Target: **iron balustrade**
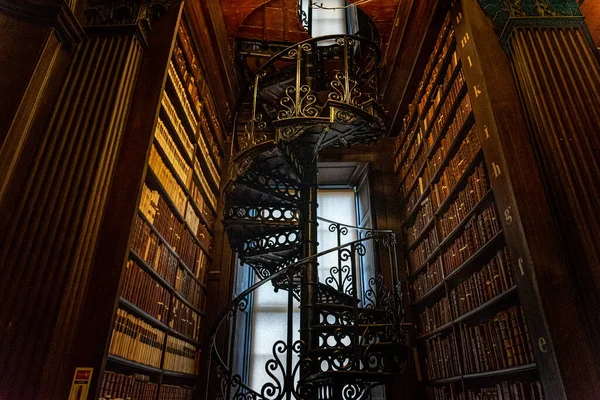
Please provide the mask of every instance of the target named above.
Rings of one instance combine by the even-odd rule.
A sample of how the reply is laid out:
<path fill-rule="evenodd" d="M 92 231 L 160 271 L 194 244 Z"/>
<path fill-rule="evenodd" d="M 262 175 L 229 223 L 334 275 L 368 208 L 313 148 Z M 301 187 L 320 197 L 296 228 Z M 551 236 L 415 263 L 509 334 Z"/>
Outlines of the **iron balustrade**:
<path fill-rule="evenodd" d="M 329 224 L 329 231 L 338 233 L 338 246 L 326 250 L 288 266 L 258 282 L 237 296 L 220 315 L 211 332 L 208 386 L 211 373 L 215 367 L 220 381 L 220 392 L 217 398 L 222 400 L 239 399 L 268 400 L 293 399 L 329 399 L 328 395 L 332 389 L 316 382 L 309 382 L 303 372 L 324 369 L 328 371 L 346 371 L 350 370 L 383 371 L 387 367 L 375 347 L 383 340 L 395 340 L 404 344 L 402 293 L 397 271 L 396 236 L 393 231 L 369 229 L 351 226 L 320 218 L 324 222 Z M 337 328 L 331 336 L 326 334 L 322 343 L 326 350 L 329 338 L 342 335 L 337 344 L 348 343 L 343 339 L 351 334 L 355 340 L 350 340 L 353 355 L 335 356 L 326 362 L 326 367 L 310 365 L 313 361 L 306 352 L 306 345 L 301 340 L 293 341 L 294 322 L 293 317 L 294 290 L 304 272 L 305 266 L 323 256 L 336 252 L 340 263 L 330 269 L 331 274 L 338 276 L 337 282 L 350 283 L 344 293 L 348 299 L 342 313 L 353 316 L 353 321 L 345 328 Z M 266 362 L 265 368 L 271 380 L 259 388 L 251 388 L 238 371 L 233 370 L 233 357 L 238 313 L 246 311 L 256 290 L 269 282 L 273 282 L 284 279 L 287 283 L 287 339 L 275 341 L 272 351 L 273 358 Z M 390 274 L 393 290 L 388 290 L 381 275 L 370 277 L 368 286 L 359 298 L 357 283 L 358 279 L 356 265 L 358 257 L 366 255 L 367 242 L 380 243 L 387 249 L 391 265 Z M 341 237 L 348 233 L 348 228 L 366 232 L 365 237 L 346 243 L 341 243 Z M 227 346 L 228 356 L 222 354 L 217 343 L 217 338 L 229 337 Z M 360 387 L 359 383 L 347 387 L 345 391 L 359 395 L 370 388 Z M 370 315 L 365 310 L 382 310 L 383 319 Z M 334 294 L 340 291 L 340 285 L 330 285 L 331 281 L 327 279 L 325 285 L 332 289 Z M 327 319 L 336 310 L 327 310 L 323 318 Z M 334 322 L 341 322 L 343 315 L 337 314 Z M 345 276 L 341 278 L 339 266 L 343 266 Z M 319 301 L 326 303 L 326 292 Z M 292 363 L 294 355 L 298 356 L 298 362 Z M 374 352 L 369 352 L 369 347 L 375 348 Z M 207 386 L 207 400 L 210 392 Z M 285 355 L 285 364 L 281 361 Z"/>
<path fill-rule="evenodd" d="M 231 152 L 234 157 L 240 153 L 266 141 L 291 140 L 309 129 L 318 130 L 332 129 L 332 124 L 351 126 L 363 121 L 368 124 L 367 129 L 380 134 L 384 128 L 383 113 L 379 96 L 378 67 L 380 63 L 380 52 L 377 44 L 359 36 L 349 35 L 331 35 L 306 40 L 290 46 L 276 54 L 258 70 L 240 97 L 235 115 L 233 136 Z"/>

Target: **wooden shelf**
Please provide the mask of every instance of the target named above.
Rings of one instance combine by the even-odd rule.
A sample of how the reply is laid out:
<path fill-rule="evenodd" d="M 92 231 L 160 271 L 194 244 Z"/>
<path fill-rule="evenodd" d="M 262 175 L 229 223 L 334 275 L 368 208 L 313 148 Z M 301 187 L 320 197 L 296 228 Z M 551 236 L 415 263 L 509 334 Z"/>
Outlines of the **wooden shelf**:
<path fill-rule="evenodd" d="M 166 203 L 167 203 L 173 212 L 176 218 L 188 228 L 192 232 L 191 228 L 185 219 L 181 212 L 174 203 L 166 190 L 156 174 L 150 166 L 148 166 L 147 178 L 150 178 L 151 184 L 156 185 Z M 204 224 L 211 235 L 214 233 L 211 226 L 208 223 L 204 215 L 200 214 L 200 219 Z M 189 203 L 194 203 L 189 196 L 189 192 L 184 188 L 183 190 Z M 195 235 L 191 235 L 196 239 L 194 240 L 199 242 Z"/>
<path fill-rule="evenodd" d="M 433 295 L 441 291 L 441 292 L 445 292 L 445 286 L 443 278 L 442 280 L 429 291 L 420 298 L 414 301 L 411 305 L 412 307 L 416 307 L 421 305 L 427 303 L 429 298 L 434 297 Z"/>
<path fill-rule="evenodd" d="M 165 376 L 176 378 L 191 379 L 195 379 L 194 380 L 198 379 L 198 375 L 189 374 L 180 372 L 165 370 L 163 372 L 164 377 Z"/>
<path fill-rule="evenodd" d="M 146 224 L 148 224 L 153 233 L 158 237 L 162 244 L 166 246 L 169 251 L 175 256 L 179 263 L 192 277 L 195 280 L 200 284 L 203 285 L 188 266 L 185 263 L 178 254 L 171 246 L 161 234 L 153 225 L 141 211 L 138 212 Z M 206 255 L 211 262 L 213 258 L 208 254 Z"/>
<path fill-rule="evenodd" d="M 529 373 L 537 370 L 537 366 L 534 362 L 529 364 L 521 365 L 513 367 L 503 369 L 480 373 L 476 373 L 463 375 L 464 380 L 472 380 L 485 378 L 496 377 L 501 377 L 506 380 L 507 375 L 519 375 L 525 373 Z"/>
<path fill-rule="evenodd" d="M 435 227 L 435 216 L 434 214 L 418 235 L 416 239 L 411 243 L 408 245 L 407 249 L 408 251 L 412 250 L 417 247 L 419 243 L 423 240 L 428 232 L 434 227 Z"/>
<path fill-rule="evenodd" d="M 424 334 L 418 337 L 417 336 L 417 340 L 424 340 L 434 336 L 447 330 L 453 327 L 453 323 L 452 321 L 450 322 L 445 324 L 430 332 Z"/>
<path fill-rule="evenodd" d="M 449 282 L 459 275 L 464 272 L 470 273 L 469 268 L 471 266 L 483 256 L 489 250 L 494 248 L 494 246 L 504 241 L 503 235 L 503 231 L 501 230 L 484 244 L 472 255 L 464 262 L 457 268 L 445 277 L 445 280 Z"/>
<path fill-rule="evenodd" d="M 422 271 L 436 256 L 440 254 L 441 249 L 438 244 L 436 248 L 427 258 L 415 271 L 409 274 L 409 278 L 415 277 L 415 276 L 419 275 Z"/>
<path fill-rule="evenodd" d="M 510 287 L 509 289 L 483 304 L 468 312 L 456 318 L 452 323 L 457 324 L 463 322 L 468 322 L 478 316 L 487 311 L 495 315 L 499 310 L 505 308 L 506 305 L 514 302 L 518 297 L 517 285 Z"/>
<path fill-rule="evenodd" d="M 178 146 L 189 164 L 193 166 L 193 159 L 194 154 L 189 154 L 183 142 L 178 133 L 178 131 L 169 113 L 163 105 L 161 104 L 159 117 Z M 183 127 L 183 134 L 185 134 L 192 144 L 194 149 L 197 145 L 196 138 L 192 135 Z"/>
<path fill-rule="evenodd" d="M 467 214 L 451 232 L 440 242 L 440 247 L 445 247 L 448 243 L 456 238 L 463 231 L 465 226 L 471 219 L 473 217 L 487 207 L 492 202 L 493 196 L 490 188 L 478 202 Z"/>
<path fill-rule="evenodd" d="M 461 130 L 450 146 L 448 151 L 439 167 L 432 176 L 429 181 L 430 184 L 436 182 L 440 177 L 455 155 L 463 141 L 463 140 L 467 133 L 469 128 L 471 127 L 474 122 L 474 117 L 472 111 L 469 116 L 466 120 L 461 129 Z M 468 167 L 465 171 L 465 174 L 468 170 Z M 480 150 L 478 153 L 482 152 Z"/>
<path fill-rule="evenodd" d="M 161 375 L 164 371 L 159 368 L 147 365 L 130 360 L 111 354 L 108 354 L 107 359 L 108 361 L 113 362 L 140 372 L 144 373 Z"/>
<path fill-rule="evenodd" d="M 191 60 L 189 59 L 190 55 L 185 51 L 185 47 L 179 42 L 179 47 L 180 47 L 184 56 L 183 58 L 185 61 L 187 66 L 187 70 L 193 73 L 195 72 L 191 66 L 192 64 Z M 224 153 L 223 144 L 218 136 L 213 134 L 215 142 L 222 156 Z M 196 81 L 196 85 L 198 89 L 200 99 L 203 99 L 203 95 L 200 86 L 200 82 L 203 78 L 203 76 L 200 80 L 198 76 L 195 76 Z M 181 42 L 180 36 L 177 34 L 177 41 Z M 176 62 L 174 60 L 174 65 Z"/>
<path fill-rule="evenodd" d="M 126 299 L 120 296 L 119 301 L 120 307 L 130 312 L 140 318 L 144 320 L 148 323 L 166 332 L 170 329 L 168 326 L 154 317 L 144 311 Z"/>
<path fill-rule="evenodd" d="M 176 88 L 175 82 L 173 82 L 171 75 L 167 73 L 168 76 L 165 91 L 167 94 L 178 115 L 179 118 L 184 126 L 184 128 L 194 136 L 195 136 L 198 128 L 200 124 L 200 120 L 194 115 L 197 120 L 197 124 L 195 127 L 193 121 L 191 121 L 188 115 L 185 111 L 185 108 Z M 193 109 L 190 103 L 190 107 L 193 115 Z M 176 73 L 175 71 L 172 72 Z"/>
<path fill-rule="evenodd" d="M 150 275 L 170 292 L 171 292 L 186 305 L 191 304 L 183 296 L 182 294 L 177 291 L 174 287 L 161 276 L 144 260 L 137 254 L 134 250 L 130 249 L 130 259 L 132 260 L 146 272 Z M 203 316 L 206 314 L 198 310 L 195 306 L 189 305 L 194 311 Z M 194 275 L 190 274 L 192 278 L 198 283 L 200 283 Z"/>
<path fill-rule="evenodd" d="M 475 155 L 459 179 L 451 190 L 447 197 L 443 200 L 438 208 L 434 213 L 435 215 L 439 217 L 449 204 L 452 203 L 455 197 L 460 190 L 462 190 L 474 168 L 480 164 L 483 160 L 483 151 L 480 149 Z"/>
<path fill-rule="evenodd" d="M 443 58 L 441 62 L 441 67 L 438 72 L 433 82 L 432 88 L 437 88 L 443 83 L 444 73 L 449 66 L 453 55 L 456 50 L 456 43 L 452 43 L 448 48 L 446 53 Z M 437 91 L 432 89 L 427 98 L 424 109 L 421 113 L 423 116 L 427 114 L 433 103 L 433 99 Z M 441 47 L 443 50 L 443 45 Z"/>
<path fill-rule="evenodd" d="M 452 377 L 441 379 L 427 381 L 426 384 L 431 385 L 438 385 L 450 383 L 460 381 L 462 378 L 462 376 L 460 375 Z"/>

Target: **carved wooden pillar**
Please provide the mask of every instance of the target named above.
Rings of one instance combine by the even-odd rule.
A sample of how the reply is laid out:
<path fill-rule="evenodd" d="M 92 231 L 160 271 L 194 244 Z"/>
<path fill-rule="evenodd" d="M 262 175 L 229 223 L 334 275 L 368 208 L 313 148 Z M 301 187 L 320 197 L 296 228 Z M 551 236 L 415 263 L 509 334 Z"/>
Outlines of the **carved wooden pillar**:
<path fill-rule="evenodd" d="M 600 392 L 600 368 L 597 362 L 600 352 L 600 333 L 597 328 L 600 324 L 600 249 L 597 238 L 600 234 L 599 200 L 597 195 L 600 185 L 600 71 L 595 47 L 574 0 L 478 0 L 481 8 L 469 1 L 463 0 L 465 23 L 471 26 L 471 44 L 461 43 L 461 47 L 478 46 L 477 58 L 489 60 L 496 47 L 504 49 L 505 56 L 486 64 L 482 86 L 489 88 L 506 64 L 512 72 L 512 78 L 505 77 L 505 92 L 517 90 L 519 96 L 513 100 L 513 122 L 498 123 L 498 128 L 513 126 L 509 131 L 498 133 L 510 163 L 521 164 L 521 170 L 515 170 L 511 176 L 515 200 L 531 256 L 531 267 L 524 257 L 525 276 L 531 271 L 535 276 L 527 293 L 521 293 L 522 297 L 539 298 L 541 316 L 534 315 L 530 307 L 528 318 L 543 319 L 551 342 L 545 340 L 547 352 L 535 352 L 542 378 L 556 364 L 559 369 L 561 383 L 547 375 L 544 384 L 550 398 L 596 398 Z M 491 98 L 492 108 L 496 111 L 509 106 Z M 500 38 L 499 42 L 482 33 L 493 31 L 493 23 Z M 516 179 L 527 175 L 531 177 L 521 186 L 515 185 Z M 518 123 L 518 115 L 525 115 L 525 125 Z M 535 197 L 540 207 L 528 205 Z M 461 55 L 465 66 L 471 62 Z M 495 130 L 490 128 L 489 133 L 493 138 Z M 457 28 L 457 35 L 466 33 Z M 474 104 L 476 119 L 478 104 Z M 537 333 L 533 331 L 535 345 Z M 562 384 L 564 393 L 558 392 Z"/>
<path fill-rule="evenodd" d="M 29 117 L 36 127 L 25 138 L 20 151 L 13 146 L 9 169 L 15 173 L 0 174 L 0 344 L 0 399 L 41 399 L 66 398 L 72 373 L 69 369 L 72 352 L 89 352 L 85 347 L 71 348 L 83 319 L 98 240 L 115 174 L 120 148 L 126 134 L 127 121 L 152 15 L 166 11 L 163 2 L 94 0 L 86 11 L 88 39 L 74 46 L 69 62 L 65 66 L 64 79 L 57 86 L 57 96 L 49 106 L 47 116 L 35 114 Z M 114 308 L 113 297 L 103 307 Z M 111 283 L 114 293 L 118 287 L 118 279 Z M 6 142 L 13 143 L 11 135 Z"/>
<path fill-rule="evenodd" d="M 600 139 L 600 69 L 596 57 L 596 51 L 581 18 L 548 17 L 544 18 L 510 20 L 504 39 L 513 65 L 514 73 L 521 92 L 522 102 L 530 123 L 530 133 L 535 149 L 555 223 L 560 233 L 562 247 L 568 268 L 568 277 L 577 295 L 577 306 L 574 311 L 585 324 L 587 339 L 596 360 L 600 357 L 600 248 L 598 241 L 600 234 Z M 595 363 L 596 374 L 600 373 L 600 367 Z"/>

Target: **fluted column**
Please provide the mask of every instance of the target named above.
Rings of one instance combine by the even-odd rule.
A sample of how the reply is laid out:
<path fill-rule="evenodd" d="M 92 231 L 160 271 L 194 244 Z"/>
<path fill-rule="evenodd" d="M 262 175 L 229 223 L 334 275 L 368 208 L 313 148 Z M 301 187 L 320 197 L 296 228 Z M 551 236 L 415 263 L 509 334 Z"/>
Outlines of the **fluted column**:
<path fill-rule="evenodd" d="M 56 99 L 49 109 L 48 116 L 28 138 L 28 154 L 21 154 L 13 165 L 14 174 L 2 176 L 3 188 L 0 198 L 0 344 L 0 399 L 50 399 L 66 397 L 65 382 L 70 382 L 73 372 L 68 368 L 72 345 L 81 323 L 90 281 L 95 254 L 111 188 L 116 178 L 115 173 L 121 145 L 127 132 L 125 128 L 145 46 L 152 10 L 133 9 L 132 20 L 111 21 L 104 16 L 119 16 L 110 10 L 116 2 L 106 1 L 88 9 L 87 40 L 75 46 Z M 105 299 L 107 307 L 112 310 L 115 297 Z M 110 283 L 115 293 L 118 279 Z M 129 232 L 129 226 L 123 226 L 122 230 Z M 122 268 L 122 263 L 111 268 Z"/>

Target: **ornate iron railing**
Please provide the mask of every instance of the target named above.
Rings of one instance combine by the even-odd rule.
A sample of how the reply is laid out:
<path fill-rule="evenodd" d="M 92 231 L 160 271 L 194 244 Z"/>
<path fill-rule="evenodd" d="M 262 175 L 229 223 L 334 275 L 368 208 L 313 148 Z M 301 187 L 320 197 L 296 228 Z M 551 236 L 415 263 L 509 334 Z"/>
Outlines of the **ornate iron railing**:
<path fill-rule="evenodd" d="M 263 400 L 300 400 L 329 399 L 333 389 L 326 382 L 309 380 L 307 374 L 347 371 L 388 372 L 398 367 L 390 364 L 390 355 L 380 349 L 382 343 L 404 343 L 402 295 L 398 275 L 394 232 L 359 228 L 327 220 L 320 219 L 329 225 L 328 230 L 337 234 L 337 246 L 301 260 L 269 276 L 244 291 L 234 299 L 218 318 L 211 332 L 208 386 L 211 374 L 216 369 L 219 380 L 219 393 L 216 398 L 222 400 L 242 399 Z M 257 289 L 268 283 L 283 280 L 287 283 L 287 316 L 286 337 L 276 341 L 272 348 L 272 357 L 265 365 L 265 370 L 270 379 L 260 388 L 252 388 L 233 364 L 235 349 L 238 314 L 247 310 Z M 336 252 L 339 264 L 330 267 L 330 275 L 320 287 L 319 300 L 323 308 L 320 315 L 323 329 L 319 334 L 319 351 L 326 352 L 321 356 L 309 355 L 305 344 L 302 340 L 293 341 L 293 331 L 299 329 L 293 322 L 294 293 L 307 265 L 321 257 Z M 367 286 L 359 293 L 358 259 L 367 255 L 367 243 L 381 243 L 387 250 L 391 267 L 389 279 L 375 273 L 369 277 Z M 362 399 L 372 386 L 372 382 L 352 382 L 344 386 L 345 399 Z M 342 239 L 352 229 L 363 232 L 363 237 L 343 244 Z M 218 338 L 229 338 L 225 345 L 228 355 L 224 356 L 218 344 Z M 388 281 L 393 290 L 388 290 L 384 281 Z M 212 392 L 207 386 L 207 400 Z"/>
<path fill-rule="evenodd" d="M 352 125 L 359 121 L 367 120 L 372 131 L 382 131 L 384 127 L 378 88 L 378 68 L 380 60 L 380 52 L 376 44 L 362 37 L 350 35 L 332 35 L 307 40 L 291 46 L 275 55 L 259 69 L 241 96 L 235 116 L 232 149 L 233 156 L 267 140 L 290 140 L 308 129 L 329 129 L 334 122 L 340 125 Z"/>

